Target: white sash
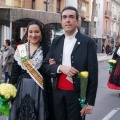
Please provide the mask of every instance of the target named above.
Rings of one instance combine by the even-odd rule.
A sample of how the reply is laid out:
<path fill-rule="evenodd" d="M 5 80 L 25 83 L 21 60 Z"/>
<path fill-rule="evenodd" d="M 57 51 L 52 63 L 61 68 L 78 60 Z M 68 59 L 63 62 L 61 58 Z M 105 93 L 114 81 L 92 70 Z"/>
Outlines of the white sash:
<path fill-rule="evenodd" d="M 43 58 L 43 54 L 41 48 L 38 49 L 35 56 L 32 60 L 29 60 L 27 50 L 26 46 L 27 48 L 28 44 L 21 44 L 23 45 L 18 45 L 15 55 L 15 60 L 17 60 L 19 65 L 23 68 L 21 69 L 25 69 L 27 72 L 39 86 L 43 89 L 44 89 L 43 84 L 43 78 L 41 74 L 40 74 L 36 68 L 37 67 L 39 66 L 39 69 L 42 63 Z"/>

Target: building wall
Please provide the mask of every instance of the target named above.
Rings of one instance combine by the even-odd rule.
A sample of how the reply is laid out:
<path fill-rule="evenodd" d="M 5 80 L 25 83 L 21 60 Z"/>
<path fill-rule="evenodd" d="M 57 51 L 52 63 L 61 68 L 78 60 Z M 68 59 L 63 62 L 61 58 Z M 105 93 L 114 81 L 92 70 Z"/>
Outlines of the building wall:
<path fill-rule="evenodd" d="M 14 0 L 6 0 L 6 5 L 16 7 L 21 7 L 21 0 L 16 0 L 18 1 Z"/>
<path fill-rule="evenodd" d="M 97 29 L 96 32 L 97 30 L 96 34 L 97 38 L 102 38 L 102 34 L 103 22 L 103 18 L 102 20 L 103 16 L 103 0 L 98 0 L 96 1 L 97 5 L 97 9 L 96 7 L 97 11 L 97 20 L 96 27 Z"/>
<path fill-rule="evenodd" d="M 68 5 L 72 6 L 71 5 L 75 7 L 76 9 L 77 7 L 77 0 L 66 0 L 66 6 L 70 6 Z"/>
<path fill-rule="evenodd" d="M 120 4 L 116 3 L 118 2 L 112 1 L 112 15 L 111 28 L 112 32 L 111 30 L 112 35 L 111 33 L 112 37 L 115 33 L 118 37 L 119 23 L 120 11 L 119 7 L 120 9 Z"/>
<path fill-rule="evenodd" d="M 45 10 L 44 7 L 44 0 L 36 0 L 35 3 L 35 10 Z M 40 3 L 41 3 L 41 4 L 40 5 Z"/>

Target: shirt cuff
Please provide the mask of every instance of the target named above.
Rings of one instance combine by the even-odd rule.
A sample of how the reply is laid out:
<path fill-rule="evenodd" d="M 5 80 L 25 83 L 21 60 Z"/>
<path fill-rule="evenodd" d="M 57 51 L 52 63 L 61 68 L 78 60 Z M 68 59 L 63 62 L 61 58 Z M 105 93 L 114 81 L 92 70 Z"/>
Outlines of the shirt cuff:
<path fill-rule="evenodd" d="M 61 73 L 59 70 L 59 69 L 61 65 L 59 65 L 57 69 L 57 73 Z"/>

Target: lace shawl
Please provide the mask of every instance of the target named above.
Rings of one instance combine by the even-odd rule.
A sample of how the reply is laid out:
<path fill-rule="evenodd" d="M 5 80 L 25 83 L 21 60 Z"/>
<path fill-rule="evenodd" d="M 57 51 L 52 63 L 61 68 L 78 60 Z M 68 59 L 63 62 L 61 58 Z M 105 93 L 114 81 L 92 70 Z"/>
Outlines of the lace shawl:
<path fill-rule="evenodd" d="M 39 69 L 41 67 L 43 60 L 43 53 L 41 45 L 36 51 L 32 59 L 29 59 L 30 64 L 36 69 Z M 19 55 L 18 49 L 16 49 L 14 56 L 15 60 L 19 63 L 17 64 L 20 65 L 22 69 L 26 70 L 26 69 L 23 64 Z M 28 43 L 29 42 L 25 43 L 26 47 L 27 54 L 28 56 Z"/>

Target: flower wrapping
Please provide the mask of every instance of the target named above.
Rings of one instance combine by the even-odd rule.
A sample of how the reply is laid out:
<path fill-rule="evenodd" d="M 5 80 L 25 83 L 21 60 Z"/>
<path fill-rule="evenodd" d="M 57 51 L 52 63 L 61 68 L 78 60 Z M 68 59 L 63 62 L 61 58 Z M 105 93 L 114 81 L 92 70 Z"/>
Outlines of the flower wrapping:
<path fill-rule="evenodd" d="M 7 116 L 9 116 L 9 101 L 14 98 L 16 97 L 17 90 L 16 89 L 12 84 L 5 83 L 1 83 L 3 84 L 0 84 L 0 115 Z"/>
<path fill-rule="evenodd" d="M 112 59 L 107 61 L 109 62 L 108 63 L 110 64 L 109 73 L 111 74 L 113 71 L 114 67 L 117 62 L 116 60 Z"/>
<path fill-rule="evenodd" d="M 80 96 L 79 100 L 81 107 L 87 106 L 88 104 L 89 103 L 85 103 L 86 99 L 86 94 L 88 81 L 88 72 L 86 71 L 82 71 L 84 72 L 80 72 L 79 71 L 78 76 L 80 79 Z"/>

